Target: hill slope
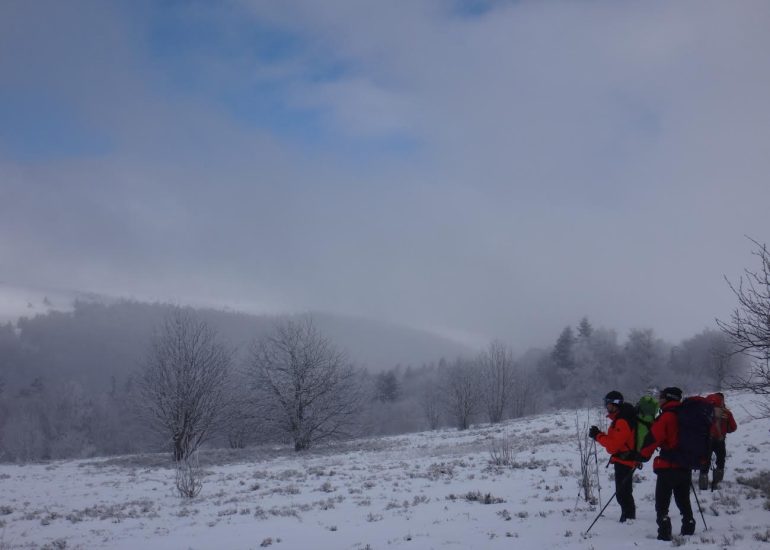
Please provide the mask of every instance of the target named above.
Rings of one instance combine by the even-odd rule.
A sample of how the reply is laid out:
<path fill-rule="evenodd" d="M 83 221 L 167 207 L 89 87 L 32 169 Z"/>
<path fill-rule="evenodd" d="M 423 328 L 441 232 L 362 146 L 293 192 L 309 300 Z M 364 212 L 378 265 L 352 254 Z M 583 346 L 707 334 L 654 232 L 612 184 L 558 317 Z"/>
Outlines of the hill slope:
<path fill-rule="evenodd" d="M 169 305 L 124 301 L 108 304 L 91 301 L 78 301 L 72 311 L 52 311 L 19 320 L 17 335 L 7 326 L 0 326 L 0 373 L 11 387 L 29 384 L 34 377 L 41 376 L 47 380 L 77 380 L 94 389 L 106 389 L 114 377 L 120 382 L 141 364 L 147 351 L 151 335 L 168 311 Z M 393 367 L 398 364 L 415 365 L 475 352 L 455 342 L 426 332 L 365 319 L 353 318 L 316 312 L 313 316 L 318 328 L 339 348 L 347 351 L 350 359 L 356 364 L 376 371 Z M 277 317 L 252 315 L 236 312 L 204 309 L 196 311 L 227 341 L 238 350 L 242 359 L 252 340 L 267 333 L 275 324 Z"/>
<path fill-rule="evenodd" d="M 764 493 L 737 479 L 755 479 L 768 465 L 766 458 L 770 445 L 767 420 L 752 419 L 752 396 L 727 395 L 740 427 L 728 440 L 727 474 L 720 490 L 697 493 L 709 529 L 705 532 L 699 515 L 696 535 L 665 543 L 655 541 L 654 476 L 648 464 L 638 473 L 635 486 L 638 520 L 621 525 L 616 519 L 620 512 L 614 501 L 587 537 L 582 534 L 598 512 L 598 507 L 578 499 L 578 455 L 574 441 L 576 419 L 598 415 L 599 411 L 565 411 L 460 432 L 449 430 L 353 442 L 300 455 L 280 449 L 251 449 L 242 455 L 202 454 L 203 488 L 197 499 L 183 499 L 176 495 L 174 470 L 164 466 L 167 457 L 153 455 L 91 461 L 73 461 L 20 467 L 0 464 L 3 493 L 0 520 L 0 548 L 48 545 L 52 548 L 162 548 L 227 549 L 274 547 L 283 549 L 474 548 L 563 548 L 567 549 L 665 547 L 684 545 L 695 548 L 766 548 L 770 532 L 770 484 L 765 477 Z M 490 465 L 490 448 L 507 440 L 513 459 L 507 467 Z M 612 493 L 611 470 L 602 468 L 607 455 L 598 455 L 602 502 Z M 678 526 L 679 516 L 672 504 L 672 520 Z"/>

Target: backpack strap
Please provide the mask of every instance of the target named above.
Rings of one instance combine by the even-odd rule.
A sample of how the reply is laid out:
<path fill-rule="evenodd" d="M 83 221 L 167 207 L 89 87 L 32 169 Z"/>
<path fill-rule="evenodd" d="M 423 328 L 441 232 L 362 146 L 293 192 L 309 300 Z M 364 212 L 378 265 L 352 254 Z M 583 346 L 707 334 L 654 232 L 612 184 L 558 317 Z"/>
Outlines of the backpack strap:
<path fill-rule="evenodd" d="M 638 454 L 635 448 L 635 442 L 636 438 L 635 429 L 631 425 L 628 419 L 619 417 L 618 417 L 612 422 L 611 426 L 614 426 L 618 419 L 623 419 L 626 423 L 628 427 L 631 432 L 634 443 L 633 447 L 629 449 L 622 451 L 616 453 L 610 456 L 617 458 L 621 460 L 632 461 L 638 462 Z"/>

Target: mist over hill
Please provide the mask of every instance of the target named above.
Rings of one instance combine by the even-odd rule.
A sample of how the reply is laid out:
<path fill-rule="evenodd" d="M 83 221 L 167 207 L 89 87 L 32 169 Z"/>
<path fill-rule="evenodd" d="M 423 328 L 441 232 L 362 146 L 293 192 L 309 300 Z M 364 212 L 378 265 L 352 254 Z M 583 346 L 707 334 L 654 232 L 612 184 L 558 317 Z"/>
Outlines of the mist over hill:
<path fill-rule="evenodd" d="M 153 332 L 172 306 L 167 304 L 126 301 L 111 303 L 75 301 L 72 311 L 53 311 L 18 320 L 15 327 L 7 323 L 0 331 L 0 368 L 9 387 L 28 384 L 37 376 L 49 380 L 76 379 L 93 388 L 102 388 L 125 379 L 142 364 Z M 373 372 L 391 368 L 398 364 L 415 366 L 440 359 L 470 354 L 475 351 L 455 342 L 427 332 L 366 319 L 348 317 L 315 311 L 312 316 L 317 327 L 339 348 L 345 350 L 352 362 Z M 219 332 L 224 340 L 236 349 L 239 360 L 243 360 L 252 340 L 270 331 L 279 317 L 271 315 L 257 315 L 210 309 L 197 309 L 196 313 Z"/>

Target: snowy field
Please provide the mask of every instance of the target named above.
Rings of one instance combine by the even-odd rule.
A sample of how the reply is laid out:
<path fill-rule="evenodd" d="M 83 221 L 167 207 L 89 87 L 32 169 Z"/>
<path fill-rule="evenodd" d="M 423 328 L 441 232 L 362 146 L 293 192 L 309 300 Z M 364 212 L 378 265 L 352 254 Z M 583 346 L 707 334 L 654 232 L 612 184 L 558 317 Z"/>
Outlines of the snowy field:
<path fill-rule="evenodd" d="M 357 441 L 300 455 L 287 450 L 208 453 L 201 456 L 204 473 L 202 493 L 192 500 L 179 498 L 175 485 L 175 473 L 163 455 L 59 462 L 28 466 L 0 465 L 0 548 L 235 549 L 270 547 L 277 549 L 448 549 L 627 548 L 682 546 L 694 548 L 770 548 L 770 512 L 760 491 L 736 480 L 740 477 L 751 479 L 770 467 L 770 421 L 751 419 L 754 397 L 727 394 L 740 428 L 728 438 L 728 459 L 725 478 L 720 490 L 698 492 L 708 528 L 706 532 L 699 514 L 696 534 L 666 543 L 655 540 L 654 477 L 649 463 L 637 474 L 634 492 L 637 504 L 637 521 L 618 524 L 619 508 L 613 501 L 587 537 L 583 534 L 600 509 L 578 498 L 579 457 L 576 441 L 576 420 L 596 419 L 601 411 L 565 411 L 460 432 L 449 430 Z M 610 468 L 604 468 L 608 456 L 600 449 L 598 465 L 602 505 L 614 491 Z M 514 454 L 509 465 L 492 465 L 490 448 L 508 445 Z M 671 517 L 677 533 L 680 517 L 672 502 Z"/>

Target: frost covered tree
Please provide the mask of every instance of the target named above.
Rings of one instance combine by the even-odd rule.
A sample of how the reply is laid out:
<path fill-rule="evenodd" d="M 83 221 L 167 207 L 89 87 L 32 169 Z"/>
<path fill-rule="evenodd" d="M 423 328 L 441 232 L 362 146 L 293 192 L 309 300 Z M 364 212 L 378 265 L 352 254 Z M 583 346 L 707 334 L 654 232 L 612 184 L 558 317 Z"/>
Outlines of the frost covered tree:
<path fill-rule="evenodd" d="M 583 317 L 580 321 L 577 328 L 578 334 L 578 340 L 583 339 L 583 340 L 588 339 L 592 336 L 593 332 L 593 328 L 589 321 L 587 317 Z"/>
<path fill-rule="evenodd" d="M 176 308 L 165 319 L 160 329 L 153 337 L 139 382 L 144 410 L 152 425 L 170 444 L 175 462 L 182 461 L 198 448 L 212 433 L 224 409 L 228 397 L 226 391 L 232 360 L 232 351 L 219 340 L 217 333 L 204 322 L 196 318 L 191 310 Z"/>
<path fill-rule="evenodd" d="M 482 399 L 486 407 L 488 418 L 491 423 L 497 423 L 503 420 L 504 415 L 509 408 L 514 389 L 515 379 L 514 361 L 512 351 L 500 341 L 492 341 L 489 346 L 479 357 L 480 390 Z"/>
<path fill-rule="evenodd" d="M 562 331 L 552 351 L 551 357 L 558 372 L 564 375 L 570 375 L 575 367 L 574 356 L 574 349 L 575 339 L 572 327 L 567 325 Z"/>
<path fill-rule="evenodd" d="M 743 275 L 736 286 L 728 281 L 728 285 L 735 295 L 738 303 L 727 321 L 716 320 L 719 326 L 735 346 L 737 351 L 748 355 L 752 360 L 748 375 L 738 377 L 732 385 L 737 389 L 745 389 L 757 394 L 770 397 L 770 254 L 766 245 L 750 239 L 757 249 L 752 254 L 758 257 L 760 265 L 756 270 L 745 269 Z M 770 402 L 766 401 L 765 413 L 770 416 Z"/>
<path fill-rule="evenodd" d="M 279 323 L 273 332 L 253 343 L 248 370 L 258 418 L 269 432 L 290 437 L 296 451 L 302 451 L 321 441 L 350 436 L 361 408 L 362 391 L 357 373 L 344 354 L 316 329 L 311 316 L 296 320 L 289 320 Z"/>
<path fill-rule="evenodd" d="M 687 386 L 703 390 L 708 388 L 719 391 L 723 389 L 726 381 L 736 369 L 741 368 L 742 358 L 733 354 L 734 347 L 723 332 L 711 329 L 707 329 L 692 337 L 685 339 L 671 350 L 668 371 L 675 374 Z"/>
<path fill-rule="evenodd" d="M 430 379 L 423 382 L 420 392 L 419 401 L 422 413 L 429 429 L 434 430 L 440 426 L 442 417 L 441 402 L 441 392 L 435 379 Z"/>
<path fill-rule="evenodd" d="M 381 402 L 394 402 L 398 400 L 401 392 L 400 385 L 396 373 L 392 370 L 376 374 L 374 383 L 375 389 L 375 399 Z"/>
<path fill-rule="evenodd" d="M 652 329 L 632 329 L 623 348 L 623 356 L 625 371 L 623 379 L 631 392 L 644 393 L 652 387 L 660 384 L 660 377 L 664 372 L 669 352 L 666 344 L 661 340 L 656 338 Z"/>
<path fill-rule="evenodd" d="M 448 415 L 454 419 L 458 429 L 463 430 L 469 428 L 471 421 L 479 409 L 481 397 L 478 368 L 474 362 L 463 358 L 459 358 L 442 373 L 445 377 L 443 381 L 443 399 Z"/>
<path fill-rule="evenodd" d="M 618 375 L 621 369 L 620 351 L 617 342 L 617 336 L 614 331 L 601 328 L 596 329 L 592 328 L 588 331 L 583 330 L 573 346 L 574 368 L 574 375 L 567 385 L 564 390 L 564 398 L 569 403 L 581 406 L 596 402 L 597 396 L 597 388 L 608 386 L 617 386 L 620 382 Z"/>
<path fill-rule="evenodd" d="M 227 391 L 228 399 L 222 414 L 221 431 L 224 435 L 230 448 L 237 449 L 244 448 L 260 436 L 261 429 L 260 424 L 256 418 L 251 406 L 252 397 L 248 387 L 249 383 L 247 378 L 241 373 L 233 373 Z"/>

